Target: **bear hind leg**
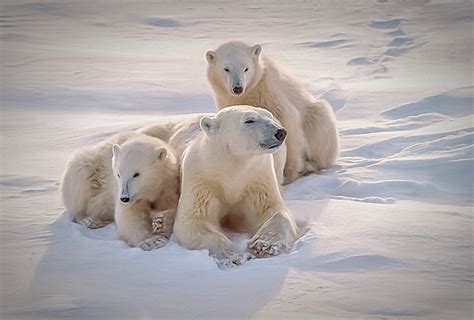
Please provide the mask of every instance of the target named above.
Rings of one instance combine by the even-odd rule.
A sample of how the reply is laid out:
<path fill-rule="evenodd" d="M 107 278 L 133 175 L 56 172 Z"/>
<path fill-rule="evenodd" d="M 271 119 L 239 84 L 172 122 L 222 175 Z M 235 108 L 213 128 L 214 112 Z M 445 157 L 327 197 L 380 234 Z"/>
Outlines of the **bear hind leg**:
<path fill-rule="evenodd" d="M 101 220 L 97 218 L 89 217 L 87 217 L 79 221 L 75 221 L 91 229 L 96 229 L 104 227 L 109 224 L 113 222 L 112 220 Z"/>
<path fill-rule="evenodd" d="M 314 173 L 318 173 L 320 170 L 329 168 L 334 164 L 338 156 L 340 147 L 339 142 L 338 129 L 337 131 L 335 116 L 329 104 L 324 101 L 316 101 L 311 104 L 305 116 L 303 125 L 305 136 L 307 140 L 308 147 L 306 163 L 304 175 Z"/>
<path fill-rule="evenodd" d="M 94 196 L 91 200 L 87 208 L 86 217 L 79 222 L 89 228 L 94 229 L 103 227 L 113 222 L 114 220 L 114 209 L 115 205 L 113 199 L 113 195 L 105 193 Z"/>

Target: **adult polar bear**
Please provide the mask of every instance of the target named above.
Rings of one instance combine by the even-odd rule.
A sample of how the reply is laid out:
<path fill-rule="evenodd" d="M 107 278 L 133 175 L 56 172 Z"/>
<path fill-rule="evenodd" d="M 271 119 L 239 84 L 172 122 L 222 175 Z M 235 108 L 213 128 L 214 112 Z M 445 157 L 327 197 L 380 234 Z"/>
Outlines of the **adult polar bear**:
<path fill-rule="evenodd" d="M 235 250 L 230 239 L 224 235 L 221 224 L 226 223 L 232 227 L 253 235 L 247 248 L 258 257 L 277 255 L 290 249 L 297 237 L 297 226 L 294 218 L 282 200 L 273 164 L 272 153 L 277 152 L 285 140 L 286 132 L 273 117 L 271 113 L 263 109 L 246 106 L 233 106 L 220 111 L 214 116 L 202 118 L 200 122 L 201 131 L 192 139 L 185 150 L 181 166 L 181 193 L 174 228 L 174 233 L 179 243 L 189 249 L 208 249 L 213 256 L 226 265 L 239 264 L 246 260 L 247 254 L 240 253 Z"/>
<path fill-rule="evenodd" d="M 285 73 L 277 64 L 265 56 L 261 57 L 261 45 L 250 46 L 240 42 L 229 42 L 220 46 L 214 51 L 208 51 L 206 55 L 208 63 L 207 76 L 215 95 L 216 104 L 219 109 L 234 105 L 243 104 L 262 107 L 270 111 L 282 124 L 288 130 L 287 145 L 287 155 L 285 167 L 285 182 L 289 183 L 304 175 L 328 168 L 335 162 L 339 151 L 339 141 L 334 114 L 327 102 L 314 99 L 299 81 Z"/>
<path fill-rule="evenodd" d="M 167 142 L 172 147 L 179 162 L 180 162 L 186 148 L 191 140 L 201 131 L 200 124 L 200 119 L 203 117 L 213 115 L 208 113 L 209 114 L 199 114 L 192 117 L 189 117 L 183 120 L 173 121 L 166 123 L 161 123 L 153 124 L 137 130 L 138 133 L 154 137 Z M 279 185 L 284 184 L 284 167 L 286 156 L 286 143 L 283 143 L 279 148 L 279 150 L 273 154 L 275 171 Z"/>

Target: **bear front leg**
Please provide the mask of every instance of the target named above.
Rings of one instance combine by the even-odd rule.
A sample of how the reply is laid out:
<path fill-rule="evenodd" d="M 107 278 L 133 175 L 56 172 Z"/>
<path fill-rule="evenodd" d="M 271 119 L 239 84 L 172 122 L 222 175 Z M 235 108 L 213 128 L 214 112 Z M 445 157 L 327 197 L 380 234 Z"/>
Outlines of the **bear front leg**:
<path fill-rule="evenodd" d="M 138 243 L 137 246 L 138 247 L 145 251 L 148 251 L 160 248 L 167 244 L 169 239 L 169 238 L 163 235 L 157 235 L 146 239 Z"/>
<path fill-rule="evenodd" d="M 288 134 L 286 142 L 287 154 L 285 166 L 284 171 L 284 184 L 288 184 L 303 176 L 304 166 L 303 156 L 306 143 L 304 138 L 304 134 L 302 130 L 294 128 L 296 130 L 288 130 Z"/>
<path fill-rule="evenodd" d="M 148 251 L 160 248 L 166 245 L 169 240 L 173 230 L 173 224 L 175 219 L 176 213 L 176 209 L 170 209 L 159 211 L 155 210 L 151 211 L 149 215 L 151 220 L 151 234 L 144 240 L 136 245 L 145 251 Z"/>
<path fill-rule="evenodd" d="M 219 199 L 207 188 L 195 188 L 193 191 L 188 193 L 186 189 L 182 193 L 175 224 L 174 225 L 174 233 L 179 243 L 184 247 L 191 250 L 198 249 L 208 249 L 210 256 L 215 258 L 217 263 L 220 268 L 226 268 L 242 264 L 249 259 L 248 253 L 239 253 L 234 247 L 230 239 L 225 236 L 219 224 L 222 205 Z"/>
<path fill-rule="evenodd" d="M 260 228 L 251 239 L 248 244 L 249 251 L 259 258 L 274 256 L 287 252 L 291 249 L 295 240 L 296 240 L 297 230 L 296 224 L 293 218 L 289 212 L 281 211 L 273 214 Z"/>
<path fill-rule="evenodd" d="M 150 217 L 152 225 L 152 233 L 162 235 L 170 239 L 173 230 L 173 226 L 175 219 L 176 213 L 176 209 L 167 209 L 169 210 L 155 211 L 150 212 Z"/>
<path fill-rule="evenodd" d="M 234 246 L 230 239 L 226 237 L 220 228 L 212 223 L 195 220 L 192 220 L 183 225 L 179 223 L 175 224 L 175 234 L 180 244 L 189 249 L 206 249 L 209 251 L 209 255 L 215 259 L 219 268 L 224 269 L 240 265 L 249 260 L 252 257 L 247 253 L 240 253 Z M 182 233 L 186 233 L 187 234 L 183 237 Z"/>
<path fill-rule="evenodd" d="M 219 268 L 224 269 L 229 268 L 240 265 L 251 259 L 251 255 L 247 253 L 241 253 L 237 251 L 233 244 L 221 231 L 216 229 L 216 230 L 206 235 L 208 243 L 207 247 L 211 256 L 215 259 L 217 264 Z M 212 230 L 216 227 L 212 226 Z"/>
<path fill-rule="evenodd" d="M 274 154 L 273 153 L 274 165 L 274 169 L 277 180 L 279 185 L 281 186 L 285 184 L 285 180 L 284 171 L 285 166 L 287 157 L 287 148 L 286 143 L 282 143 L 284 144 L 279 148 L 281 149 Z"/>
<path fill-rule="evenodd" d="M 115 219 L 119 238 L 132 247 L 138 247 L 146 251 L 159 248 L 163 246 L 168 242 L 168 238 L 163 235 L 157 235 L 152 233 L 152 228 L 150 218 L 150 212 L 148 207 L 142 202 L 137 201 L 136 203 L 128 205 L 117 204 L 116 208 Z"/>

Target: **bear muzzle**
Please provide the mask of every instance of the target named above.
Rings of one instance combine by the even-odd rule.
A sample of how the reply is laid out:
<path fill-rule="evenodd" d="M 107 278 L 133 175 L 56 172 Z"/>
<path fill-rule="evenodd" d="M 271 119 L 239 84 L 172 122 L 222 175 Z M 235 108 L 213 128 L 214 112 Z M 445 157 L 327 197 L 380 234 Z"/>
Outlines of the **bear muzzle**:
<path fill-rule="evenodd" d="M 285 129 L 281 128 L 282 129 L 278 129 L 275 135 L 275 137 L 276 137 L 278 141 L 283 142 L 285 140 L 287 133 L 287 131 Z"/>
<path fill-rule="evenodd" d="M 232 92 L 237 95 L 239 95 L 243 93 L 243 87 L 239 86 L 236 86 L 232 88 Z"/>

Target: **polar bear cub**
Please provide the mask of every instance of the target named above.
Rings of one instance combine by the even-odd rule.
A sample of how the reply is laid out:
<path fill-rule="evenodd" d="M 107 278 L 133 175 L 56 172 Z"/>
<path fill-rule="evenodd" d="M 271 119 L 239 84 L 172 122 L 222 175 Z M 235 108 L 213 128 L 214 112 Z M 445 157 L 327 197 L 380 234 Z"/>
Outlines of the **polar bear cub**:
<path fill-rule="evenodd" d="M 119 239 L 123 240 L 132 247 L 138 246 L 144 250 L 150 250 L 158 248 L 166 244 L 171 234 L 179 196 L 179 169 L 176 158 L 164 142 L 158 139 L 142 135 L 138 135 L 126 142 L 121 146 L 117 144 L 113 146 L 113 172 L 117 185 L 117 194 L 115 208 L 115 219 Z"/>
<path fill-rule="evenodd" d="M 91 228 L 99 228 L 104 226 L 109 223 L 113 222 L 114 218 L 115 187 L 112 169 L 112 148 L 114 144 L 121 145 L 131 138 L 138 135 L 132 131 L 128 131 L 116 134 L 95 146 L 81 149 L 73 153 L 66 166 L 60 185 L 60 190 L 63 202 L 67 211 L 74 221 L 81 223 Z"/>
<path fill-rule="evenodd" d="M 149 250 L 165 244 L 171 233 L 179 195 L 179 168 L 172 150 L 165 142 L 159 139 L 147 136 L 131 131 L 116 134 L 95 146 L 90 148 L 85 148 L 75 152 L 67 164 L 61 183 L 61 194 L 67 211 L 75 221 L 83 224 L 90 228 L 98 228 L 114 221 L 114 213 L 118 209 L 119 220 L 117 226 L 119 237 L 132 246 L 141 246 L 144 250 Z M 151 232 L 156 239 L 141 243 L 141 241 L 151 238 Z M 132 181 L 124 180 L 130 178 L 130 170 L 133 170 Z M 136 218 L 128 217 L 136 213 Z"/>
<path fill-rule="evenodd" d="M 216 102 L 218 109 L 240 104 L 258 106 L 269 110 L 282 124 L 288 131 L 287 144 L 287 156 L 285 166 L 285 182 L 289 183 L 304 175 L 328 168 L 335 163 L 339 152 L 339 140 L 334 113 L 327 102 L 315 99 L 298 80 L 292 77 L 282 70 L 278 64 L 261 54 L 262 50 L 260 45 L 250 46 L 241 42 L 229 42 L 221 45 L 214 51 L 208 51 L 206 55 L 208 63 L 207 74 L 208 80 L 214 92 Z"/>
<path fill-rule="evenodd" d="M 263 109 L 246 106 L 233 106 L 219 111 L 215 116 L 203 117 L 200 122 L 202 132 L 191 141 L 184 153 L 181 168 L 182 187 L 174 229 L 177 241 L 183 246 L 189 249 L 208 249 L 211 255 L 223 263 L 233 265 L 243 263 L 246 259 L 246 254 L 239 253 L 234 247 L 230 239 L 224 234 L 221 223 L 231 221 L 231 228 L 238 228 L 252 235 L 248 247 L 249 251 L 258 257 L 277 255 L 290 249 L 297 237 L 297 228 L 294 217 L 286 206 L 281 196 L 273 164 L 272 153 L 278 151 L 286 138 L 286 130 L 280 126 L 271 113 Z M 236 221 L 240 226 L 234 226 Z"/>

